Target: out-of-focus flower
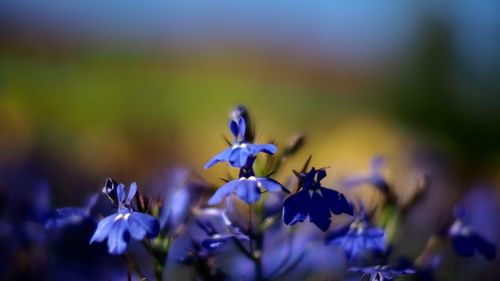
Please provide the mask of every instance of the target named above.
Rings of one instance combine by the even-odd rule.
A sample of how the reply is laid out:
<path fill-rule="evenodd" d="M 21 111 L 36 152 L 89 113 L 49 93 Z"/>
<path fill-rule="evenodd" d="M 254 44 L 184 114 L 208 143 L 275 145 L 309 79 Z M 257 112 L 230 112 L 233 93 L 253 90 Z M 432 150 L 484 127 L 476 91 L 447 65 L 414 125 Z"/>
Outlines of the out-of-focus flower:
<path fill-rule="evenodd" d="M 201 241 L 201 246 L 207 250 L 212 251 L 216 249 L 230 241 L 236 239 L 236 240 L 249 241 L 249 237 L 248 236 L 238 232 L 234 233 L 229 233 L 223 234 L 217 233 L 213 227 L 210 224 L 204 225 L 200 223 L 200 228 L 201 226 L 210 237 Z"/>
<path fill-rule="evenodd" d="M 287 198 L 283 205 L 283 219 L 286 225 L 292 225 L 298 222 L 303 222 L 309 216 L 311 222 L 324 231 L 328 229 L 331 223 L 331 212 L 337 215 L 344 213 L 353 215 L 353 208 L 342 193 L 321 186 L 320 181 L 327 175 L 324 169 L 317 170 L 313 167 L 310 172 L 300 175 L 302 182 L 302 186 L 301 190 Z"/>
<path fill-rule="evenodd" d="M 118 185 L 116 189 L 117 194 L 118 212 L 105 218 L 100 221 L 94 234 L 89 243 L 100 242 L 107 238 L 108 240 L 108 250 L 110 254 L 121 254 L 125 252 L 130 236 L 137 240 L 141 240 L 145 238 L 152 238 L 158 235 L 159 229 L 159 224 L 156 218 L 147 214 L 134 211 L 131 205 L 131 201 L 135 196 L 137 189 L 136 183 L 132 183 L 127 197 L 125 197 L 125 188 L 123 184 Z"/>
<path fill-rule="evenodd" d="M 181 249 L 174 250 L 179 257 L 175 258 L 180 262 L 187 265 L 197 264 L 199 265 L 203 264 L 214 255 L 216 250 L 221 249 L 231 241 L 250 241 L 249 236 L 241 232 L 239 228 L 232 223 L 225 214 L 226 210 L 222 210 L 213 208 L 195 209 L 194 212 L 196 217 L 193 221 L 194 223 L 188 225 L 187 230 L 179 241 Z M 188 240 L 181 241 L 187 236 Z"/>
<path fill-rule="evenodd" d="M 182 188 L 173 191 L 173 193 L 165 198 L 164 206 L 161 213 L 160 218 L 159 216 L 160 226 L 163 228 L 165 225 L 174 226 L 178 225 L 187 211 L 190 198 L 189 193 L 187 189 Z"/>
<path fill-rule="evenodd" d="M 377 265 L 372 267 L 362 267 L 364 268 L 355 267 L 349 268 L 348 271 L 355 272 L 359 272 L 363 274 L 360 280 L 364 280 L 365 277 L 369 277 L 369 281 L 381 281 L 392 280 L 403 275 L 415 274 L 415 270 L 411 268 L 404 266 Z"/>
<path fill-rule="evenodd" d="M 45 227 L 48 229 L 57 228 L 61 228 L 71 224 L 81 223 L 86 218 L 90 217 L 90 213 L 92 209 L 95 205 L 98 199 L 98 195 L 94 193 L 89 199 L 84 207 L 69 207 L 56 209 L 52 214 L 50 214 L 45 223 Z"/>
<path fill-rule="evenodd" d="M 196 193 L 189 182 L 189 169 L 177 168 L 171 171 L 168 175 L 168 196 L 165 196 L 159 219 L 161 230 L 165 227 L 169 229 L 174 229 L 184 221 L 190 209 L 190 204 L 193 199 L 192 192 Z"/>
<path fill-rule="evenodd" d="M 385 194 L 389 193 L 389 185 L 385 179 L 381 172 L 385 161 L 384 157 L 380 156 L 377 156 L 372 159 L 369 173 L 355 176 L 346 179 L 341 182 L 341 185 L 347 187 L 356 187 L 365 184 L 369 184 L 375 187 Z"/>
<path fill-rule="evenodd" d="M 473 256 L 477 252 L 483 255 L 486 259 L 491 260 L 495 257 L 496 253 L 495 245 L 489 242 L 481 236 L 475 232 L 472 226 L 465 224 L 463 217 L 463 211 L 458 208 L 455 212 L 455 221 L 451 226 L 448 232 L 452 242 L 453 247 L 455 251 L 458 255 L 468 257 Z"/>
<path fill-rule="evenodd" d="M 369 221 L 367 216 L 362 213 L 359 217 L 355 218 L 350 224 L 335 231 L 326 239 L 326 244 L 337 244 L 343 248 L 348 258 L 353 258 L 368 250 L 373 250 L 379 253 L 383 252 L 385 247 L 384 239 L 385 237 L 385 233 L 383 229 L 372 225 Z"/>
<path fill-rule="evenodd" d="M 225 213 L 227 210 L 222 210 L 210 208 L 206 208 L 201 210 L 200 214 L 195 222 L 201 230 L 202 229 L 205 234 L 208 238 L 202 239 L 201 244 L 206 250 L 212 251 L 232 240 L 237 239 L 235 240 L 249 241 L 249 236 L 242 233 L 240 229 L 231 222 Z"/>
<path fill-rule="evenodd" d="M 229 124 L 230 129 L 233 135 L 233 145 L 230 147 L 224 150 L 212 158 L 203 168 L 207 169 L 219 162 L 228 162 L 231 166 L 240 168 L 245 166 L 250 158 L 260 153 L 274 154 L 277 150 L 276 146 L 272 144 L 253 144 L 246 141 L 245 136 L 246 126 L 244 118 L 240 118 L 236 121 L 232 119 Z"/>

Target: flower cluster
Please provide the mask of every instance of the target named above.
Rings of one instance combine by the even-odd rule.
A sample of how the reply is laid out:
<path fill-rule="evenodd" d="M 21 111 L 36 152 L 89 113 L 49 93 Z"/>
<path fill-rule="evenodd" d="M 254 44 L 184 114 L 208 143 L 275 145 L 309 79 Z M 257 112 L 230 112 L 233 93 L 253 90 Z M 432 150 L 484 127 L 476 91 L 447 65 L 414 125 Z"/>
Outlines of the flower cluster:
<path fill-rule="evenodd" d="M 288 192 L 280 183 L 268 177 L 256 177 L 253 167 L 257 154 L 261 153 L 274 154 L 277 150 L 276 146 L 272 144 L 254 144 L 250 143 L 245 140 L 246 126 L 246 121 L 242 116 L 235 120 L 230 120 L 229 127 L 233 136 L 233 145 L 215 156 L 205 165 L 205 170 L 219 162 L 226 162 L 235 167 L 240 168 L 239 179 L 232 180 L 221 186 L 209 200 L 208 203 L 211 205 L 215 205 L 221 202 L 227 196 L 235 192 L 239 198 L 249 204 L 253 204 L 259 201 L 262 192 L 261 188 L 271 192 L 282 190 Z"/>
<path fill-rule="evenodd" d="M 229 127 L 233 139 L 228 148 L 217 154 L 203 166 L 207 169 L 222 161 L 239 170 L 237 175 L 228 179 L 217 188 L 200 177 L 195 177 L 186 169 L 175 169 L 149 189 L 159 191 L 160 195 L 148 196 L 138 191 L 136 183 L 132 183 L 127 193 L 125 185 L 108 178 L 102 190 L 108 199 L 105 206 L 114 208 L 112 212 L 99 221 L 89 243 L 107 241 L 108 254 L 122 255 L 126 261 L 129 281 L 133 271 L 141 279 L 171 280 L 170 268 L 180 268 L 186 275 L 179 280 L 260 280 L 345 279 L 354 274 L 362 279 L 375 281 L 394 280 L 405 275 L 413 275 L 420 280 L 432 280 L 442 260 L 439 246 L 448 243 L 458 255 L 468 257 L 478 253 L 490 261 L 496 257 L 495 246 L 460 212 L 456 212 L 431 235 L 422 251 L 395 257 L 394 250 L 402 240 L 399 230 L 408 215 L 416 209 L 430 186 L 430 181 L 419 181 L 415 192 L 405 199 L 397 193 L 396 183 L 381 173 L 386 160 L 381 156 L 373 157 L 369 173 L 341 178 L 338 190 L 323 186 L 328 171 L 324 168 L 309 167 L 311 156 L 300 170 L 283 173 L 284 162 L 302 148 L 305 140 L 302 135 L 296 136 L 278 152 L 276 144 L 254 144 L 255 134 L 247 110 L 241 106 L 232 112 Z M 95 194 L 84 206 L 57 209 L 44 216 L 44 223 L 47 229 L 58 229 L 90 218 L 94 220 L 99 217 L 95 210 L 102 207 Z M 374 188 L 385 198 L 374 207 L 351 193 L 349 188 L 366 184 Z M 144 256 L 144 251 L 128 255 L 136 249 L 130 245 L 131 239 L 141 242 L 154 265 L 152 273 L 143 271 L 144 261 L 129 257 Z M 282 184 L 271 176 L 286 179 Z"/>

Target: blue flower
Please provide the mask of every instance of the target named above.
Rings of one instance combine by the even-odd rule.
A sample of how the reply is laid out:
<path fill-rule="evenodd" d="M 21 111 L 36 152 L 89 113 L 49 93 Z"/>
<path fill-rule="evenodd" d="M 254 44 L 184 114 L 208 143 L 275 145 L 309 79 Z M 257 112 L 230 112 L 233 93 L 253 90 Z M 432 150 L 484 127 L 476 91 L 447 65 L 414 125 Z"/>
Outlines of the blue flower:
<path fill-rule="evenodd" d="M 288 192 L 280 183 L 273 179 L 264 177 L 257 177 L 253 176 L 243 177 L 228 182 L 219 188 L 209 200 L 208 203 L 210 205 L 214 205 L 218 204 L 227 196 L 234 192 L 237 194 L 240 199 L 244 201 L 248 204 L 252 204 L 256 202 L 260 199 L 262 191 L 261 192 L 261 187 L 268 191 L 272 192 L 282 190 Z"/>
<path fill-rule="evenodd" d="M 359 186 L 365 184 L 370 184 L 378 189 L 385 194 L 389 193 L 389 185 L 385 179 L 381 172 L 384 164 L 386 160 L 381 156 L 377 156 L 372 159 L 369 173 L 367 174 L 355 176 L 347 179 L 343 180 L 341 185 L 347 187 L 354 187 Z"/>
<path fill-rule="evenodd" d="M 201 210 L 196 221 L 197 226 L 202 230 L 204 234 L 200 244 L 203 248 L 210 252 L 211 252 L 217 249 L 231 241 L 239 240 L 240 241 L 248 241 L 250 240 L 249 236 L 241 232 L 240 228 L 234 225 L 225 214 L 226 210 L 223 210 L 208 208 Z"/>
<path fill-rule="evenodd" d="M 158 235 L 159 229 L 159 224 L 156 218 L 150 215 L 134 211 L 131 205 L 131 201 L 134 197 L 137 190 L 137 186 L 136 183 L 132 183 L 127 197 L 125 199 L 125 188 L 123 184 L 118 185 L 116 189 L 117 194 L 118 212 L 105 218 L 100 221 L 94 234 L 89 243 L 100 242 L 107 238 L 108 250 L 110 254 L 116 254 L 116 255 L 124 253 L 127 247 L 130 237 L 137 240 L 141 240 L 145 238 L 152 238 Z"/>
<path fill-rule="evenodd" d="M 161 212 L 159 218 L 160 228 L 175 229 L 185 220 L 189 211 L 189 205 L 193 199 L 189 191 L 191 187 L 188 182 L 189 176 L 189 170 L 180 168 L 175 168 L 168 175 L 168 185 L 170 186 L 168 191 L 169 195 L 164 198 Z"/>
<path fill-rule="evenodd" d="M 459 216 L 452 225 L 449 230 L 449 235 L 452 241 L 453 248 L 458 255 L 467 257 L 471 257 L 477 252 L 483 255 L 486 259 L 491 260 L 495 258 L 496 252 L 495 245 L 489 242 L 481 236 L 475 232 L 471 226 L 465 224 L 460 216 Z"/>
<path fill-rule="evenodd" d="M 230 147 L 224 150 L 212 158 L 203 168 L 207 169 L 219 162 L 228 162 L 231 166 L 240 168 L 243 167 L 247 164 L 249 158 L 254 156 L 261 152 L 272 154 L 276 153 L 277 149 L 275 145 L 271 144 L 252 144 L 246 141 L 245 137 L 246 125 L 244 118 L 240 118 L 236 121 L 231 119 L 229 126 L 233 136 L 233 145 Z"/>
<path fill-rule="evenodd" d="M 360 268 L 356 267 L 349 268 L 348 272 L 349 271 L 354 272 L 359 272 L 363 273 L 363 274 L 360 280 L 363 280 L 367 275 L 370 281 L 381 281 L 392 280 L 403 275 L 415 274 L 415 270 L 411 268 L 398 266 L 380 265 L 376 265 L 378 266 Z"/>
<path fill-rule="evenodd" d="M 50 229 L 58 228 L 62 228 L 68 225 L 80 223 L 81 222 L 90 216 L 90 212 L 97 202 L 98 196 L 97 194 L 93 194 L 88 201 L 85 207 L 68 207 L 56 209 L 47 219 L 45 223 L 45 228 Z"/>
<path fill-rule="evenodd" d="M 382 228 L 375 227 L 370 224 L 366 216 L 362 215 L 354 220 L 348 225 L 331 234 L 326 240 L 326 244 L 330 244 L 334 243 L 341 246 L 344 250 L 348 258 L 352 258 L 357 256 L 367 250 L 374 250 L 381 253 L 385 249 L 384 240 L 385 234 Z"/>
<path fill-rule="evenodd" d="M 303 222 L 309 216 L 311 222 L 325 232 L 329 227 L 331 222 L 331 212 L 337 215 L 343 213 L 353 215 L 353 210 L 352 206 L 342 193 L 321 186 L 320 181 L 327 175 L 324 169 L 317 170 L 313 167 L 309 173 L 301 175 L 302 185 L 301 190 L 287 198 L 283 205 L 283 219 L 285 224 L 292 225 L 298 222 Z"/>

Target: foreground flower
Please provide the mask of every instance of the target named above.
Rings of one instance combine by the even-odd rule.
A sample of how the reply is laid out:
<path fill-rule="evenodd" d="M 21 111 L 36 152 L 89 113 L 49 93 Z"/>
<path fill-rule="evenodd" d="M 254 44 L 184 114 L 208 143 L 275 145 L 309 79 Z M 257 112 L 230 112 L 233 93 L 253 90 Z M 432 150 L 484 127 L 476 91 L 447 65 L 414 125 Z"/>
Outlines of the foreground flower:
<path fill-rule="evenodd" d="M 240 168 L 246 165 L 250 157 L 254 156 L 261 152 L 269 154 L 274 154 L 277 150 L 276 146 L 272 144 L 254 144 L 247 142 L 245 138 L 246 124 L 244 119 L 240 117 L 238 120 L 231 120 L 229 126 L 233 136 L 233 145 L 230 147 L 224 150 L 212 158 L 203 168 L 207 169 L 219 162 L 228 162 L 231 166 Z"/>
<path fill-rule="evenodd" d="M 405 267 L 401 267 L 385 265 L 376 265 L 378 266 L 360 268 L 356 267 L 350 268 L 349 271 L 354 272 L 359 272 L 363 273 L 363 274 L 360 280 L 363 280 L 367 275 L 370 281 L 381 281 L 392 280 L 403 275 L 415 274 L 415 270 Z"/>
<path fill-rule="evenodd" d="M 141 240 L 145 238 L 152 238 L 158 235 L 159 229 L 159 223 L 153 216 L 132 210 L 131 201 L 134 197 L 137 190 L 136 184 L 132 183 L 127 197 L 125 197 L 125 188 L 123 184 L 118 185 L 116 189 L 118 208 L 118 212 L 103 219 L 99 223 L 90 243 L 97 242 L 101 242 L 107 238 L 108 250 L 110 254 L 120 254 L 124 253 L 127 247 L 130 237 L 137 240 Z"/>
<path fill-rule="evenodd" d="M 353 211 L 352 205 L 350 204 L 342 193 L 321 186 L 320 181 L 327 175 L 324 169 L 317 170 L 313 167 L 309 173 L 301 175 L 302 181 L 302 186 L 301 190 L 287 198 L 283 205 L 283 219 L 286 225 L 292 225 L 298 222 L 303 222 L 309 216 L 311 222 L 315 224 L 319 228 L 324 231 L 328 229 L 331 223 L 331 212 L 337 215 L 344 213 L 352 215 Z"/>
<path fill-rule="evenodd" d="M 337 244 L 343 248 L 348 258 L 352 258 L 357 256 L 368 250 L 373 250 L 377 252 L 383 252 L 384 248 L 385 248 L 384 241 L 385 234 L 382 228 L 375 227 L 370 224 L 366 216 L 362 215 L 354 220 L 348 225 L 333 233 L 326 239 L 326 244 Z"/>
<path fill-rule="evenodd" d="M 262 193 L 261 188 L 263 188 L 267 191 L 273 192 L 281 190 L 288 192 L 279 182 L 270 178 L 262 177 L 256 177 L 252 175 L 248 177 L 243 177 L 228 182 L 224 185 L 219 188 L 209 200 L 208 203 L 210 205 L 214 205 L 218 204 L 227 196 L 234 192 L 237 194 L 240 199 L 244 201 L 248 204 L 252 204 L 256 202 L 260 199 Z"/>

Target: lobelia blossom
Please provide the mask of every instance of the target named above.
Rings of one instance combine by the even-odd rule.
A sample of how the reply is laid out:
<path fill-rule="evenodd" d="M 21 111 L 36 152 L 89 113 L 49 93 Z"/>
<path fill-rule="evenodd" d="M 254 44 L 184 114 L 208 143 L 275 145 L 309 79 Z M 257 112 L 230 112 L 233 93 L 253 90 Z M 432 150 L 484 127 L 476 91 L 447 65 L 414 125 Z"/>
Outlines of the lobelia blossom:
<path fill-rule="evenodd" d="M 282 190 L 288 193 L 288 190 L 275 180 L 267 177 L 256 177 L 252 167 L 255 158 L 252 156 L 246 166 L 240 169 L 240 178 L 228 182 L 219 188 L 208 201 L 209 206 L 218 204 L 227 196 L 235 192 L 241 200 L 250 205 L 256 202 L 260 199 L 262 193 L 261 188 L 263 188 L 267 191 L 273 192 Z"/>
<path fill-rule="evenodd" d="M 58 228 L 62 228 L 68 225 L 75 224 L 79 223 L 90 217 L 90 212 L 97 202 L 98 198 L 98 194 L 93 194 L 88 200 L 84 207 L 68 207 L 56 209 L 47 219 L 45 223 L 45 228 L 50 229 Z"/>
<path fill-rule="evenodd" d="M 213 251 L 224 245 L 228 242 L 234 240 L 249 241 L 249 237 L 240 232 L 239 229 L 229 226 L 228 227 L 232 231 L 228 233 L 219 233 L 210 223 L 204 224 L 201 222 L 197 221 L 199 226 L 209 237 L 201 241 L 201 246 L 209 251 Z"/>
<path fill-rule="evenodd" d="M 302 188 L 296 193 L 286 198 L 283 205 L 283 219 L 285 224 L 292 225 L 298 222 L 303 222 L 309 216 L 311 222 L 315 224 L 319 228 L 324 231 L 328 229 L 331 223 L 331 212 L 337 215 L 345 213 L 353 216 L 353 208 L 342 193 L 321 186 L 320 181 L 327 175 L 324 169 L 317 170 L 313 167 L 307 174 L 301 174 L 302 184 Z"/>
<path fill-rule="evenodd" d="M 190 203 L 194 202 L 194 197 L 198 197 L 197 193 L 201 193 L 197 189 L 203 190 L 204 186 L 199 186 L 194 184 L 189 181 L 189 170 L 182 168 L 176 168 L 168 173 L 168 182 L 169 188 L 167 192 L 169 194 L 164 198 L 161 211 L 159 217 L 160 229 L 175 230 L 178 226 L 182 224 L 188 215 L 190 210 Z M 163 187 L 163 180 L 160 185 Z"/>
<path fill-rule="evenodd" d="M 405 275 L 415 274 L 415 270 L 411 268 L 404 266 L 376 265 L 378 266 L 360 268 L 356 267 L 349 268 L 348 271 L 355 272 L 359 272 L 363 273 L 363 274 L 360 280 L 364 280 L 365 277 L 368 276 L 370 281 L 384 281 L 393 280 L 398 277 Z"/>
<path fill-rule="evenodd" d="M 131 205 L 131 201 L 135 196 L 137 189 L 136 183 L 131 183 L 128 195 L 125 195 L 125 188 L 123 184 L 119 184 L 116 188 L 118 212 L 105 218 L 100 221 L 95 232 L 90 241 L 90 243 L 97 242 L 101 242 L 107 238 L 108 252 L 116 255 L 124 253 L 126 250 L 130 237 L 137 240 L 141 240 L 145 238 L 152 238 L 158 235 L 159 231 L 159 224 L 156 218 L 147 214 L 138 212 L 133 209 Z"/>
<path fill-rule="evenodd" d="M 349 187 L 354 187 L 359 186 L 365 184 L 370 184 L 379 189 L 382 193 L 387 194 L 389 191 L 389 185 L 385 179 L 381 172 L 385 161 L 384 157 L 380 156 L 375 156 L 371 162 L 369 174 L 354 176 L 346 179 L 342 181 L 342 186 Z"/>
<path fill-rule="evenodd" d="M 474 231 L 472 227 L 464 222 L 464 214 L 462 210 L 457 209 L 455 212 L 455 220 L 449 229 L 448 234 L 451 239 L 453 247 L 456 253 L 461 256 L 469 257 L 473 256 L 477 252 L 483 255 L 486 259 L 491 260 L 495 258 L 496 252 L 495 245 L 491 243 Z"/>
<path fill-rule="evenodd" d="M 207 169 L 219 162 L 228 162 L 231 166 L 239 168 L 243 167 L 248 163 L 249 158 L 253 157 L 259 153 L 264 152 L 262 153 L 272 154 L 276 153 L 277 149 L 275 145 L 271 144 L 254 144 L 247 142 L 245 138 L 246 126 L 245 119 L 241 117 L 237 120 L 230 120 L 229 127 L 233 136 L 233 145 L 230 147 L 224 150 L 212 158 L 209 162 L 205 164 L 204 168 Z"/>
<path fill-rule="evenodd" d="M 349 224 L 332 233 L 326 240 L 326 245 L 336 244 L 342 247 L 349 259 L 357 256 L 368 250 L 373 250 L 379 253 L 383 252 L 385 247 L 384 239 L 385 239 L 384 229 L 371 225 L 367 216 L 363 211 L 362 214 L 356 218 Z"/>
<path fill-rule="evenodd" d="M 202 230 L 203 236 L 200 243 L 203 249 L 211 252 L 226 244 L 227 242 L 237 240 L 244 241 L 248 241 L 250 240 L 249 236 L 242 233 L 239 227 L 235 226 L 231 220 L 226 216 L 226 209 L 222 210 L 211 208 L 205 208 L 200 211 L 195 222 L 199 229 Z"/>

